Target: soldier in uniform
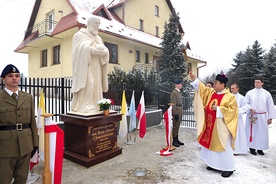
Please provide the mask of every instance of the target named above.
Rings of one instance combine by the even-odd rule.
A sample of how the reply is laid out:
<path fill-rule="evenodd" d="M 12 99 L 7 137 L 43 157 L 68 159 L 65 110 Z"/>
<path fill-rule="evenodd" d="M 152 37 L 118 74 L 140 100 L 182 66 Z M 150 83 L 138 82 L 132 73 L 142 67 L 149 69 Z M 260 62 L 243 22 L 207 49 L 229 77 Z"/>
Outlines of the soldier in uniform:
<path fill-rule="evenodd" d="M 38 137 L 36 124 L 35 119 L 35 115 L 33 99 L 31 95 L 27 93 L 18 90 L 18 85 L 20 81 L 20 74 L 18 69 L 13 65 L 9 63 L 3 70 L 1 74 L 1 78 L 5 85 L 5 89 L 0 92 L 0 176 L 1 184 L 10 184 L 14 177 L 14 184 L 25 184 L 28 178 L 29 166 L 31 156 L 35 153 L 38 147 Z"/>
<path fill-rule="evenodd" d="M 182 120 L 182 113 L 183 109 L 182 102 L 182 94 L 180 91 L 183 86 L 182 87 L 182 83 L 183 81 L 179 79 L 174 80 L 175 88 L 172 92 L 170 96 L 170 103 L 174 104 L 173 105 L 172 108 L 173 124 L 172 133 L 173 141 L 172 145 L 176 147 L 179 147 L 180 145 L 184 145 L 184 143 L 180 141 L 179 140 L 178 136 L 180 124 Z"/>

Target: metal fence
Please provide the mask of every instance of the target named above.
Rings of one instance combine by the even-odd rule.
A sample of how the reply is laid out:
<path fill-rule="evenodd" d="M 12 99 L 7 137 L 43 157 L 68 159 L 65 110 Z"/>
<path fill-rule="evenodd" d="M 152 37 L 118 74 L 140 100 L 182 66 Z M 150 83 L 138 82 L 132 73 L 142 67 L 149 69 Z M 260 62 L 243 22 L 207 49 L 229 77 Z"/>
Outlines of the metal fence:
<path fill-rule="evenodd" d="M 37 114 L 37 109 L 39 102 L 39 95 L 42 88 L 45 95 L 45 107 L 46 113 L 53 113 L 53 121 L 60 122 L 59 114 L 66 114 L 70 109 L 70 103 L 72 98 L 71 89 L 72 83 L 71 79 L 59 78 L 23 78 L 22 76 L 19 86 L 19 90 L 32 94 L 34 98 L 34 103 L 36 111 L 35 113 Z M 183 96 L 183 105 L 184 103 L 182 123 L 181 126 L 195 128 L 195 122 L 193 109 L 192 104 L 193 97 L 189 96 Z M 162 90 L 157 90 L 157 95 L 153 103 L 146 106 L 146 111 L 151 110 L 161 109 L 164 113 L 168 107 L 168 103 L 170 95 L 170 93 Z M 120 112 L 121 108 L 121 99 L 122 91 L 116 90 L 110 86 L 108 92 L 103 94 L 104 98 L 110 98 L 114 100 L 115 104 L 111 106 L 111 109 Z M 142 91 L 135 91 L 135 95 L 136 107 L 138 106 Z M 132 91 L 126 89 L 126 100 L 130 103 Z M 3 90 L 4 88 L 4 84 L 2 80 L 0 80 L 0 89 Z"/>
<path fill-rule="evenodd" d="M 21 78 L 21 80 L 19 86 L 19 90 L 32 94 L 34 98 L 34 103 L 35 107 L 38 107 L 40 90 L 43 89 L 45 96 L 45 109 L 47 113 L 51 113 L 55 116 L 53 116 L 53 120 L 58 122 L 60 121 L 59 116 L 60 114 L 64 114 L 68 111 L 70 110 L 71 92 L 71 80 L 62 78 Z M 3 91 L 4 87 L 4 84 L 2 80 L 1 81 L 0 83 L 0 87 Z M 37 108 L 35 108 L 36 110 L 36 115 L 37 113 Z"/>
<path fill-rule="evenodd" d="M 196 128 L 196 122 L 194 114 L 193 101 L 194 97 L 193 93 L 188 92 L 184 92 L 182 97 L 183 111 L 182 121 L 181 126 L 183 127 L 192 128 Z M 162 109 L 163 114 L 167 109 L 170 98 L 170 92 L 162 90 L 158 90 L 158 109 Z"/>

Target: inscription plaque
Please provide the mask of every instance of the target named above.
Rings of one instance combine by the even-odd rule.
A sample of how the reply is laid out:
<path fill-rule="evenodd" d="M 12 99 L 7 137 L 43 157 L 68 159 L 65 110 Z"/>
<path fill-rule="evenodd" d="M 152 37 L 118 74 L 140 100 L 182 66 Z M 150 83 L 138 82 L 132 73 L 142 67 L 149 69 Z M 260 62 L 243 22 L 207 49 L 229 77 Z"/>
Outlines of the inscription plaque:
<path fill-rule="evenodd" d="M 121 114 L 115 113 L 108 116 L 96 115 L 98 116 L 85 117 L 71 114 L 61 115 L 61 120 L 64 121 L 65 144 L 64 157 L 65 158 L 84 166 L 89 167 L 114 157 L 122 153 L 122 148 L 119 148 L 117 144 L 117 126 L 116 122 L 120 121 L 122 116 Z"/>

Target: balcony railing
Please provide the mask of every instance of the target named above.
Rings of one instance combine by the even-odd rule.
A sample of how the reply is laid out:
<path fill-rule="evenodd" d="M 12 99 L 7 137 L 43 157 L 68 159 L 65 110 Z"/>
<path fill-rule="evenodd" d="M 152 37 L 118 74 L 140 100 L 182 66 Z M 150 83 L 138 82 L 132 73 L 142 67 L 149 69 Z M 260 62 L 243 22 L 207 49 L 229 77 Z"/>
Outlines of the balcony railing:
<path fill-rule="evenodd" d="M 57 21 L 49 20 L 50 19 L 46 19 L 42 21 L 33 26 L 26 30 L 26 34 L 29 35 L 33 32 L 38 32 L 38 37 L 40 37 L 46 35 L 50 35 L 53 30 L 58 23 Z"/>

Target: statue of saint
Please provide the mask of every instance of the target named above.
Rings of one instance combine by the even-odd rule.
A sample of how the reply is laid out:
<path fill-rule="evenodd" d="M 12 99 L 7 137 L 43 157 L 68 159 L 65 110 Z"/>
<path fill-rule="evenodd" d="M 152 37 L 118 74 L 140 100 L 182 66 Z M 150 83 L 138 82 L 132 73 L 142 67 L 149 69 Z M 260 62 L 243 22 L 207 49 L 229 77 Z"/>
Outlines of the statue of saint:
<path fill-rule="evenodd" d="M 98 112 L 99 108 L 97 104 L 98 100 L 103 99 L 103 92 L 108 92 L 108 86 L 107 65 L 109 61 L 109 53 L 108 48 L 104 45 L 100 36 L 98 36 L 98 30 L 100 23 L 99 17 L 93 15 L 87 19 L 87 28 L 82 28 L 73 36 L 72 45 L 72 53 L 73 73 L 72 88 L 73 98 L 71 104 L 71 110 L 77 113 L 94 114 Z"/>

